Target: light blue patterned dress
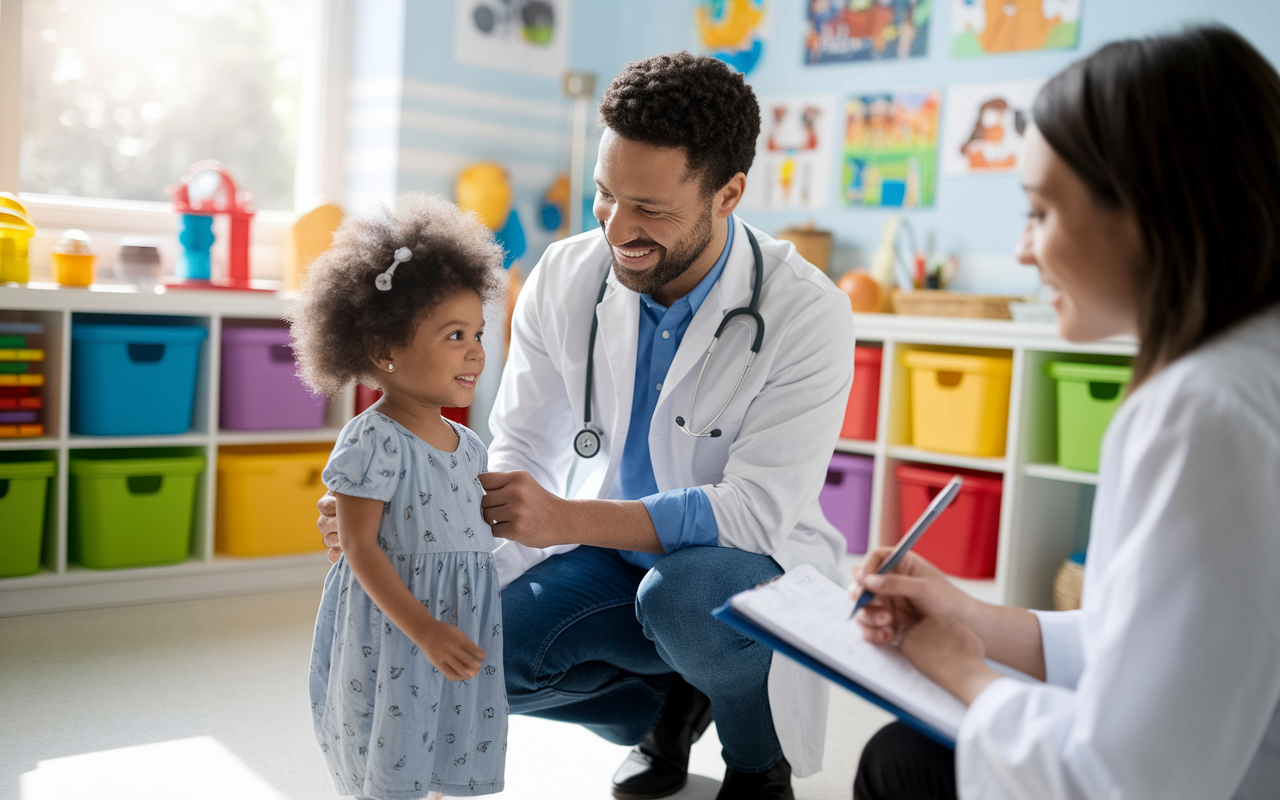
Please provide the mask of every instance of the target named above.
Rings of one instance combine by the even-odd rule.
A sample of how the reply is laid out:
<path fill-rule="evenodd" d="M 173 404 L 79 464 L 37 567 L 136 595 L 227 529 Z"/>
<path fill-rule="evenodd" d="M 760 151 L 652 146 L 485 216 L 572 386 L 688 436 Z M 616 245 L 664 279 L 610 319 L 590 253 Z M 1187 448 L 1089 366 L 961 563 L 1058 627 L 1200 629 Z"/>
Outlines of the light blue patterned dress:
<path fill-rule="evenodd" d="M 378 411 L 366 411 L 346 424 L 323 472 L 323 483 L 337 493 L 380 500 L 386 503 L 378 541 L 403 581 L 437 619 L 457 626 L 486 652 L 478 677 L 462 682 L 449 681 L 373 603 L 342 557 L 326 577 L 315 633 L 309 688 L 316 733 L 339 794 L 382 800 L 415 800 L 434 790 L 458 797 L 502 791 L 507 729 L 498 578 L 491 554 L 495 541 L 481 514 L 479 473 L 487 470 L 487 452 L 473 431 L 452 423 L 461 440 L 455 453 L 439 451 Z"/>

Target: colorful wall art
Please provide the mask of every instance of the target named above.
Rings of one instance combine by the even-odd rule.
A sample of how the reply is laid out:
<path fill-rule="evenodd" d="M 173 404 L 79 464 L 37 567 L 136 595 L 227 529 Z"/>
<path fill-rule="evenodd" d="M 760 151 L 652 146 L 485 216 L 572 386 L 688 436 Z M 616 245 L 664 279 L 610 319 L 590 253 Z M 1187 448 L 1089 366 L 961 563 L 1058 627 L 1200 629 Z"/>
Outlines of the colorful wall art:
<path fill-rule="evenodd" d="M 954 85 L 948 88 L 942 150 L 942 170 L 945 175 L 963 176 L 989 174 L 1012 173 L 1018 171 L 1025 127 L 1031 123 L 1031 104 L 1044 81 L 1040 78 L 1020 81 Z"/>
<path fill-rule="evenodd" d="M 1014 52 L 1052 50 L 1074 48 L 1078 42 L 1082 0 L 952 0 L 953 55 L 957 57 L 979 57 L 987 55 Z"/>
<path fill-rule="evenodd" d="M 764 53 L 765 39 L 766 0 L 697 0 L 695 11 L 695 21 L 698 41 L 704 52 L 722 60 L 743 74 L 748 74 L 756 67 Z"/>
<path fill-rule="evenodd" d="M 530 74 L 559 79 L 568 66 L 569 18 L 569 0 L 455 0 L 454 61 L 458 63 L 523 74 Z"/>
<path fill-rule="evenodd" d="M 841 195 L 845 206 L 924 207 L 933 206 L 936 182 L 941 89 L 922 89 L 897 91 L 852 97 L 847 103 Z"/>
<path fill-rule="evenodd" d="M 803 96 L 799 97 L 760 97 L 762 127 L 743 200 L 744 208 L 756 210 L 799 209 L 813 210 L 829 207 L 831 187 L 830 175 L 834 157 L 833 139 L 838 128 L 839 101 L 833 96 Z"/>
<path fill-rule="evenodd" d="M 933 0 L 809 0 L 805 41 L 805 63 L 809 65 L 887 59 L 902 59 L 927 55 L 929 26 Z"/>

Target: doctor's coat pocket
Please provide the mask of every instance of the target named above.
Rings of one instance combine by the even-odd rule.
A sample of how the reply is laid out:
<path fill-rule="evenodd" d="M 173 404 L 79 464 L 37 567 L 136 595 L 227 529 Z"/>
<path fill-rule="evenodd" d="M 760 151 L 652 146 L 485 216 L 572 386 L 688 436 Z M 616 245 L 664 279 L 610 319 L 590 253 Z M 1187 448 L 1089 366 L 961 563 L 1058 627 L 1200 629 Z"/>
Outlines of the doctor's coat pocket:
<path fill-rule="evenodd" d="M 722 435 L 718 437 L 700 437 L 694 447 L 693 462 L 693 471 L 695 476 L 702 484 L 716 484 L 722 480 L 732 446 L 740 428 L 741 418 L 729 420 L 723 417 L 713 427 L 722 430 Z"/>

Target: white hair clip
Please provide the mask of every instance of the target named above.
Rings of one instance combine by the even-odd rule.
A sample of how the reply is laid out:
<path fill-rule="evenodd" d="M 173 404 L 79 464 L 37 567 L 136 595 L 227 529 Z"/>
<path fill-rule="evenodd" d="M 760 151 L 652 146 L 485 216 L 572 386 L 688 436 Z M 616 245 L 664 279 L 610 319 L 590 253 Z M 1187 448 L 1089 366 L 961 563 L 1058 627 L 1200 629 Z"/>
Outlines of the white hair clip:
<path fill-rule="evenodd" d="M 401 247 L 396 250 L 394 254 L 394 260 L 390 267 L 383 273 L 376 276 L 375 283 L 376 288 L 381 291 L 390 291 L 392 287 L 392 277 L 397 266 L 401 263 L 411 260 L 412 256 L 411 250 L 407 247 Z"/>

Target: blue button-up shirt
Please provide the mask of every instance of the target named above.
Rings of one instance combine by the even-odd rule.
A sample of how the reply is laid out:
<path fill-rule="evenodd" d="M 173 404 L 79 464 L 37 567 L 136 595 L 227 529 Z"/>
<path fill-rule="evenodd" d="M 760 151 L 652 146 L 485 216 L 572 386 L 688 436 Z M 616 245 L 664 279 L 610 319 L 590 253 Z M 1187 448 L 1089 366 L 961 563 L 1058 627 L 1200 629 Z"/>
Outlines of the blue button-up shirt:
<path fill-rule="evenodd" d="M 631 415 L 619 471 L 620 499 L 640 500 L 645 504 L 665 554 L 690 546 L 714 546 L 718 544 L 718 527 L 708 498 L 700 486 L 659 492 L 654 474 L 648 442 L 654 412 L 665 378 L 690 322 L 722 273 L 733 243 L 735 222 L 731 216 L 725 246 L 717 261 L 696 287 L 667 308 L 647 294 L 640 295 L 639 336 Z M 620 551 L 623 559 L 648 570 L 661 558 L 660 554 Z M 673 418 L 656 421 L 660 425 L 675 425 Z"/>

